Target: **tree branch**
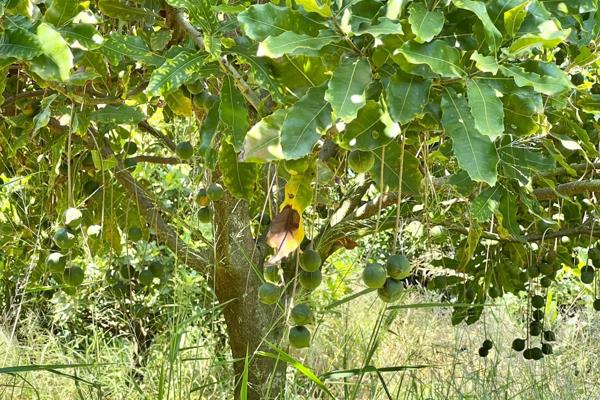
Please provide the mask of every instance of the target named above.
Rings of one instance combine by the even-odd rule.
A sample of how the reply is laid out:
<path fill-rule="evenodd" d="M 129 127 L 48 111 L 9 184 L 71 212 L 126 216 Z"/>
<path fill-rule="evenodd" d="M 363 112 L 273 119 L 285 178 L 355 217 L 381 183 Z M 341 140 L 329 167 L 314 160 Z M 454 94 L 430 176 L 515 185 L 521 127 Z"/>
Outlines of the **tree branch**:
<path fill-rule="evenodd" d="M 161 132 L 156 129 L 149 124 L 146 119 L 137 124 L 139 128 L 145 131 L 161 141 L 172 151 L 174 152 L 176 148 L 176 144 L 169 138 Z"/>
<path fill-rule="evenodd" d="M 573 195 L 596 192 L 600 192 L 600 179 L 591 179 L 593 180 L 577 181 L 557 185 L 555 189 L 550 187 L 535 189 L 534 194 L 538 200 L 550 200 L 558 198 L 558 195 L 573 196 Z"/>

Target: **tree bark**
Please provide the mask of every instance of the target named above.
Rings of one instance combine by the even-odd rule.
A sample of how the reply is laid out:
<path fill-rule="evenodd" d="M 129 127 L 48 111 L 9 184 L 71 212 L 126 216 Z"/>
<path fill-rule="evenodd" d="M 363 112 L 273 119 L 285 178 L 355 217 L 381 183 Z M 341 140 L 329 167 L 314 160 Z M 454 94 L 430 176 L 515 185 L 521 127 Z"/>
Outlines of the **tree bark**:
<path fill-rule="evenodd" d="M 250 221 L 247 201 L 237 201 L 228 196 L 215 204 L 215 259 L 214 286 L 219 303 L 224 304 L 224 314 L 232 355 L 234 359 L 235 387 L 235 398 L 239 400 L 246 355 L 249 361 L 248 376 L 248 399 L 282 399 L 285 388 L 285 378 L 286 366 L 284 362 L 257 355 L 257 351 L 262 350 L 269 351 L 266 342 L 279 344 L 285 329 L 281 307 L 263 305 L 258 300 L 258 290 L 262 282 L 262 265 L 264 258 L 264 251 L 256 246 L 250 230 Z"/>

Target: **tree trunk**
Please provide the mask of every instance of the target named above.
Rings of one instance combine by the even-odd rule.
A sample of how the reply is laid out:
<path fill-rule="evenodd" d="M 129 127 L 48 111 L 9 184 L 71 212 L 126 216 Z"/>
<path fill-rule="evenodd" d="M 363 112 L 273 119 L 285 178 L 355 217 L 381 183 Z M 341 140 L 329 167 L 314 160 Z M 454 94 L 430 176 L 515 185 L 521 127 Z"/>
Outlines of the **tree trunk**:
<path fill-rule="evenodd" d="M 239 399 L 246 355 L 249 359 L 248 388 L 248 399 L 271 399 L 284 398 L 286 363 L 269 358 L 256 355 L 257 350 L 269 351 L 266 341 L 279 345 L 284 329 L 282 314 L 280 307 L 263 305 L 258 300 L 258 289 L 262 283 L 262 266 L 264 252 L 257 248 L 251 234 L 247 202 L 227 198 L 215 204 L 215 261 L 214 282 L 216 294 L 221 304 L 225 304 L 224 313 L 232 355 L 234 359 L 235 387 L 235 398 Z"/>

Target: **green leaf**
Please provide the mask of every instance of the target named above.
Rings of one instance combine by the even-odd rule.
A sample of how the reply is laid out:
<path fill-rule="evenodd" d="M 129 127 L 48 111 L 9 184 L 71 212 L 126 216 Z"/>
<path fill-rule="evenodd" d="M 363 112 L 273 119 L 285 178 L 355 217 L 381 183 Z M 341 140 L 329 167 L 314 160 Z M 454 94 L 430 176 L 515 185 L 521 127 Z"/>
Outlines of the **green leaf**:
<path fill-rule="evenodd" d="M 406 43 L 398 50 L 406 59 L 410 64 L 425 64 L 430 67 L 432 71 L 445 77 L 461 77 L 466 74 L 460 65 L 461 56 L 459 50 L 440 40 L 436 40 L 430 43 L 422 44 L 410 41 Z"/>
<path fill-rule="evenodd" d="M 518 32 L 524 20 L 527 15 L 527 9 L 531 2 L 531 0 L 527 0 L 505 12 L 503 16 L 505 30 L 508 34 L 511 37 L 515 36 Z"/>
<path fill-rule="evenodd" d="M 385 17 L 380 17 L 377 24 L 368 25 L 354 33 L 358 36 L 365 34 L 369 34 L 376 38 L 386 35 L 393 35 L 397 34 L 399 35 L 403 33 L 402 27 L 400 23 L 397 23 Z"/>
<path fill-rule="evenodd" d="M 485 56 L 480 54 L 475 50 L 469 59 L 475 61 L 477 69 L 483 72 L 490 72 L 495 76 L 499 68 L 498 63 L 494 56 Z"/>
<path fill-rule="evenodd" d="M 453 90 L 448 89 L 442 98 L 442 126 L 452 140 L 453 150 L 458 162 L 459 166 L 467 172 L 472 180 L 479 182 L 484 182 L 492 186 L 496 185 L 497 177 L 497 173 L 498 155 L 495 146 L 488 137 L 481 134 L 476 130 L 473 118 L 469 111 L 466 99 L 462 96 L 460 97 L 455 94 Z"/>
<path fill-rule="evenodd" d="M 285 54 L 296 55 L 318 55 L 319 50 L 335 41 L 340 39 L 338 35 L 331 31 L 327 31 L 322 35 L 315 37 L 304 34 L 299 34 L 289 31 L 276 36 L 270 36 L 265 40 L 259 44 L 257 55 L 258 57 L 266 56 L 272 58 L 278 58 Z"/>
<path fill-rule="evenodd" d="M 85 50 L 91 50 L 99 48 L 104 41 L 103 37 L 99 34 L 94 25 L 81 23 L 83 24 L 75 24 L 63 27 L 59 31 L 63 37 L 69 41 L 72 47 L 77 47 L 82 48 Z"/>
<path fill-rule="evenodd" d="M 480 1 L 464 0 L 452 0 L 453 4 L 457 7 L 463 9 L 468 10 L 474 13 L 482 23 L 486 39 L 486 42 L 491 51 L 495 53 L 500 47 L 502 38 L 502 34 L 500 32 L 495 26 L 488 14 L 485 3 Z"/>
<path fill-rule="evenodd" d="M 286 7 L 280 7 L 270 3 L 265 4 L 252 5 L 245 11 L 239 14 L 237 18 L 246 35 L 252 39 L 258 41 L 264 41 L 267 37 L 280 35 L 289 31 L 310 36 L 317 36 L 325 26 L 319 23 L 300 12 Z"/>
<path fill-rule="evenodd" d="M 420 78 L 413 75 L 406 75 L 399 71 L 391 78 L 386 90 L 386 99 L 390 114 L 393 120 L 401 124 L 405 124 L 409 122 L 422 112 L 424 107 L 429 102 L 429 94 L 431 87 L 431 81 Z"/>
<path fill-rule="evenodd" d="M 254 196 L 256 181 L 260 170 L 256 163 L 242 162 L 238 162 L 236 153 L 232 145 L 224 142 L 221 145 L 219 155 L 219 164 L 222 175 L 223 182 L 225 186 L 232 195 L 238 198 L 249 200 Z"/>
<path fill-rule="evenodd" d="M 495 185 L 497 186 L 485 188 L 473 201 L 470 206 L 470 213 L 472 217 L 479 222 L 482 223 L 489 221 L 498 208 L 503 192 L 503 191 L 500 185 Z"/>
<path fill-rule="evenodd" d="M 107 16 L 124 21 L 133 21 L 142 20 L 153 15 L 151 12 L 143 8 L 131 7 L 121 0 L 98 0 L 98 7 L 101 12 Z"/>
<path fill-rule="evenodd" d="M 58 96 L 57 93 L 49 96 L 42 99 L 40 106 L 41 111 L 36 115 L 33 119 L 34 124 L 32 134 L 34 134 L 40 129 L 47 126 L 51 115 L 51 111 L 50 106 Z"/>
<path fill-rule="evenodd" d="M 386 145 L 400 133 L 400 128 L 398 124 L 393 122 L 388 114 L 382 110 L 380 104 L 370 99 L 365 106 L 359 110 L 357 118 L 349 123 L 342 132 L 338 140 L 338 144 L 342 147 L 349 150 L 357 149 L 365 151 L 377 149 Z"/>
<path fill-rule="evenodd" d="M 513 77 L 517 86 L 522 87 L 531 87 L 537 92 L 551 96 L 559 95 L 569 90 L 571 86 L 570 81 L 566 77 L 559 77 L 547 75 L 541 75 L 534 72 L 530 72 L 521 67 L 514 65 L 507 66 L 500 66 L 501 72 L 506 76 Z"/>
<path fill-rule="evenodd" d="M 192 102 L 190 98 L 184 95 L 184 94 L 180 89 L 175 91 L 171 91 L 164 96 L 167 103 L 170 109 L 177 115 L 184 117 L 192 117 Z"/>
<path fill-rule="evenodd" d="M 207 165 L 211 170 L 214 167 L 213 162 L 217 161 L 210 158 L 214 154 L 213 142 L 219 123 L 219 102 L 216 102 L 210 109 L 204 118 L 200 127 L 199 137 L 200 137 L 198 146 L 199 148 L 199 153 L 203 159 L 204 165 Z"/>
<path fill-rule="evenodd" d="M 334 71 L 324 98 L 331 104 L 336 117 L 345 122 L 349 122 L 355 118 L 359 109 L 363 107 L 366 103 L 365 96 L 365 91 L 371 80 L 371 70 L 368 61 L 361 59 L 347 59 L 340 64 Z"/>
<path fill-rule="evenodd" d="M 239 151 L 243 145 L 245 136 L 249 127 L 248 114 L 244 98 L 236 86 L 233 79 L 227 74 L 223 79 L 221 91 L 221 99 L 219 113 L 221 121 L 232 129 L 233 137 L 233 144 L 235 151 Z"/>
<path fill-rule="evenodd" d="M 136 107 L 123 105 L 114 106 L 110 105 L 90 113 L 90 120 L 96 122 L 119 124 L 127 124 L 136 125 L 144 119 L 145 115 L 143 111 Z"/>
<path fill-rule="evenodd" d="M 370 172 L 370 174 L 374 181 L 378 190 L 389 191 L 397 190 L 400 182 L 399 176 L 401 147 L 397 142 L 393 141 L 386 146 L 380 148 L 374 151 L 375 158 L 375 162 Z M 419 162 L 413 153 L 405 149 L 403 164 L 402 191 L 403 195 L 414 195 L 419 196 L 423 177 L 419 168 Z M 383 161 L 383 176 L 382 173 L 382 159 Z"/>
<path fill-rule="evenodd" d="M 60 73 L 59 69 L 55 62 L 45 55 L 40 55 L 30 62 L 30 71 L 39 76 L 42 80 L 49 81 L 61 81 Z"/>
<path fill-rule="evenodd" d="M 516 201 L 517 196 L 504 189 L 502 189 L 503 194 L 496 214 L 499 222 L 498 228 L 498 232 L 501 237 L 508 238 L 516 238 L 518 239 L 522 237 L 520 227 L 517 220 L 517 209 L 518 209 Z"/>
<path fill-rule="evenodd" d="M 173 58 L 165 61 L 161 66 L 153 71 L 148 84 L 147 91 L 150 96 L 152 96 L 169 93 L 179 88 L 191 76 L 197 74 L 206 61 L 207 57 L 206 53 L 196 53 L 184 51 Z"/>
<path fill-rule="evenodd" d="M 6 66 L 0 67 L 0 105 L 4 104 L 5 99 L 3 96 L 4 91 L 6 86 L 8 71 L 9 73 L 9 67 L 8 65 Z"/>
<path fill-rule="evenodd" d="M 69 78 L 73 64 L 73 56 L 66 41 L 63 38 L 53 27 L 45 23 L 41 23 L 37 29 L 37 35 L 43 53 L 51 59 L 58 67 L 61 80 L 65 81 Z"/>
<path fill-rule="evenodd" d="M 511 45 L 509 50 L 512 55 L 516 55 L 527 50 L 540 47 L 547 48 L 554 48 L 567 39 L 571 32 L 570 28 L 565 30 L 543 31 L 544 32 L 533 34 L 529 33 L 519 37 Z"/>
<path fill-rule="evenodd" d="M 68 24 L 83 8 L 77 0 L 52 0 L 50 6 L 44 14 L 43 20 L 53 25 L 58 28 Z"/>
<path fill-rule="evenodd" d="M 331 9 L 329 3 L 331 2 L 328 0 L 323 1 L 324 4 L 320 4 L 319 0 L 296 0 L 296 4 L 303 7 L 305 11 L 310 13 L 312 12 L 317 13 L 326 18 L 331 17 Z"/>
<path fill-rule="evenodd" d="M 485 83 L 474 79 L 469 79 L 467 82 L 467 89 L 468 101 L 475 124 L 476 129 L 482 134 L 488 136 L 493 142 L 504 133 L 504 114 L 502 101 L 498 98 L 494 89 Z"/>
<path fill-rule="evenodd" d="M 30 60 L 42 54 L 42 50 L 37 36 L 22 28 L 18 27 L 10 30 L 6 30 L 0 38 L 0 59 L 7 58 L 15 58 L 18 60 Z"/>
<path fill-rule="evenodd" d="M 242 153 L 242 160 L 248 162 L 257 162 L 262 163 L 271 161 L 282 160 L 284 156 L 280 140 L 281 129 L 286 116 L 287 110 L 279 109 L 272 114 L 262 119 L 253 126 L 248 132 L 245 139 L 244 147 Z"/>
<path fill-rule="evenodd" d="M 411 26 L 411 30 L 415 34 L 417 42 L 422 43 L 429 42 L 442 31 L 444 23 L 444 15 L 440 12 L 436 10 L 430 11 L 424 3 L 412 3 L 408 9 L 410 14 L 408 19 Z"/>
<path fill-rule="evenodd" d="M 281 146 L 283 153 L 285 159 L 296 159 L 301 158 L 310 153 L 320 137 L 322 132 L 331 122 L 331 109 L 324 97 L 326 86 L 322 86 L 310 89 L 305 96 L 289 108 L 281 130 Z"/>
<path fill-rule="evenodd" d="M 208 34 L 209 35 L 217 31 L 219 24 L 216 13 L 212 9 L 212 2 L 208 0 L 167 0 L 167 2 L 171 7 L 187 9 L 191 22 L 201 27 L 204 34 Z"/>
<path fill-rule="evenodd" d="M 542 96 L 529 87 L 521 88 L 516 87 L 516 89 L 504 92 L 506 93 L 502 99 L 505 111 L 505 127 L 520 135 L 527 135 L 535 133 L 539 130 L 541 120 L 545 117 L 543 115 L 544 109 Z"/>
<path fill-rule="evenodd" d="M 104 42 L 100 50 L 105 55 L 112 65 L 118 65 L 125 57 L 137 61 L 141 61 L 147 64 L 155 66 L 160 66 L 165 60 L 165 58 L 153 53 L 148 47 L 141 37 L 137 36 L 125 35 L 115 32 L 113 32 Z"/>
<path fill-rule="evenodd" d="M 525 185 L 529 184 L 534 175 L 552 170 L 556 168 L 556 164 L 555 160 L 538 149 L 530 149 L 511 143 L 505 146 L 502 146 L 499 150 L 500 161 L 506 176 L 512 179 L 518 180 L 521 184 Z"/>

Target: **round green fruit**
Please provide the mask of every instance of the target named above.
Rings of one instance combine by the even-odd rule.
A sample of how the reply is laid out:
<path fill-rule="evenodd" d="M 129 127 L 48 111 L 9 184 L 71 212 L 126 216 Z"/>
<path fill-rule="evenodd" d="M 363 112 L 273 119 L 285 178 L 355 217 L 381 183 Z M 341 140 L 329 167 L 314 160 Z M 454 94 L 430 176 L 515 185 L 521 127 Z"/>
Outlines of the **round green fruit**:
<path fill-rule="evenodd" d="M 533 308 L 540 309 L 544 307 L 546 302 L 543 296 L 539 295 L 534 295 L 531 299 L 531 304 Z"/>
<path fill-rule="evenodd" d="M 536 321 L 542 321 L 544 318 L 544 312 L 540 309 L 536 310 L 535 309 L 532 313 L 532 318 Z"/>
<path fill-rule="evenodd" d="M 136 143 L 131 141 L 129 141 L 125 143 L 123 147 L 123 151 L 128 155 L 132 155 L 136 153 L 138 149 L 138 147 Z"/>
<path fill-rule="evenodd" d="M 119 283 L 119 275 L 116 270 L 110 269 L 106 272 L 105 276 L 106 282 L 109 284 L 116 284 L 118 281 Z"/>
<path fill-rule="evenodd" d="M 157 261 L 152 261 L 148 267 L 154 277 L 159 278 L 163 276 L 164 270 L 163 264 Z"/>
<path fill-rule="evenodd" d="M 582 283 L 586 284 L 590 284 L 594 281 L 595 271 L 593 267 L 588 265 L 582 268 L 580 278 Z"/>
<path fill-rule="evenodd" d="M 221 185 L 214 183 L 207 188 L 207 195 L 210 200 L 214 202 L 221 200 L 224 196 L 225 193 Z"/>
<path fill-rule="evenodd" d="M 530 278 L 535 278 L 539 276 L 540 274 L 540 270 L 538 266 L 533 264 L 527 268 L 527 272 Z"/>
<path fill-rule="evenodd" d="M 264 267 L 263 272 L 264 279 L 270 282 L 277 283 L 280 281 L 279 272 L 279 268 L 275 265 L 269 265 Z"/>
<path fill-rule="evenodd" d="M 519 352 L 524 350 L 526 345 L 526 341 L 523 339 L 517 338 L 515 339 L 514 339 L 511 346 L 513 350 Z"/>
<path fill-rule="evenodd" d="M 123 279 L 127 280 L 131 280 L 135 275 L 135 269 L 132 265 L 125 263 L 127 264 L 122 264 L 119 268 L 119 273 Z"/>
<path fill-rule="evenodd" d="M 65 283 L 70 286 L 78 286 L 82 284 L 84 280 L 84 271 L 79 267 L 72 267 L 64 269 L 63 278 Z"/>
<path fill-rule="evenodd" d="M 288 338 L 289 342 L 293 347 L 298 348 L 305 348 L 310 346 L 310 332 L 305 326 L 296 326 L 291 328 L 289 332 Z"/>
<path fill-rule="evenodd" d="M 70 207 L 65 212 L 63 218 L 64 216 L 64 221 L 66 226 L 71 229 L 75 229 L 77 228 L 81 225 L 83 217 L 81 211 L 76 208 Z"/>
<path fill-rule="evenodd" d="M 547 288 L 551 286 L 552 282 L 552 279 L 546 276 L 545 276 L 540 279 L 540 284 L 543 288 Z"/>
<path fill-rule="evenodd" d="M 544 355 L 542 349 L 537 347 L 531 349 L 531 355 L 532 359 L 537 361 L 538 360 L 542 359 Z"/>
<path fill-rule="evenodd" d="M 185 160 L 190 159 L 193 155 L 193 148 L 190 142 L 188 141 L 182 141 L 177 144 L 175 150 L 176 154 L 180 159 Z"/>
<path fill-rule="evenodd" d="M 203 207 L 198 210 L 198 217 L 200 222 L 203 223 L 210 223 L 212 219 L 213 213 L 213 212 L 212 208 L 207 206 L 208 207 Z"/>
<path fill-rule="evenodd" d="M 54 237 L 54 240 L 58 247 L 64 250 L 67 250 L 73 248 L 77 242 L 75 235 L 66 228 L 61 227 L 56 230 Z"/>
<path fill-rule="evenodd" d="M 489 355 L 489 349 L 482 347 L 480 348 L 479 348 L 478 352 L 480 356 L 481 357 L 485 358 L 486 357 Z"/>
<path fill-rule="evenodd" d="M 600 249 L 597 245 L 596 247 L 590 249 L 588 255 L 589 259 L 591 259 L 592 263 L 593 264 L 595 268 L 600 268 Z"/>
<path fill-rule="evenodd" d="M 377 263 L 369 263 L 364 269 L 362 273 L 362 279 L 365 285 L 370 288 L 382 288 L 386 281 L 387 276 L 386 271 L 384 267 Z"/>
<path fill-rule="evenodd" d="M 600 299 L 595 299 L 593 303 L 593 307 L 595 311 L 600 311 Z"/>
<path fill-rule="evenodd" d="M 204 188 L 200 188 L 196 194 L 195 197 L 196 204 L 201 207 L 205 207 L 209 205 L 210 203 L 210 198 L 208 197 L 207 190 Z"/>
<path fill-rule="evenodd" d="M 299 280 L 300 284 L 304 289 L 309 290 L 313 290 L 317 288 L 321 284 L 322 280 L 322 274 L 320 270 L 310 272 L 301 270 L 299 274 Z"/>
<path fill-rule="evenodd" d="M 491 350 L 493 346 L 493 342 L 491 340 L 487 339 L 482 343 L 482 345 L 481 347 L 486 349 Z"/>
<path fill-rule="evenodd" d="M 529 332 L 531 336 L 539 336 L 542 332 L 543 327 L 541 322 L 539 321 L 532 321 L 529 326 Z"/>
<path fill-rule="evenodd" d="M 55 252 L 48 255 L 45 261 L 45 264 L 49 271 L 53 273 L 61 273 L 64 271 L 66 264 L 66 257 L 62 254 L 58 252 Z"/>
<path fill-rule="evenodd" d="M 379 288 L 377 292 L 380 299 L 384 302 L 389 303 L 397 301 L 401 295 L 404 288 L 404 286 L 402 282 L 392 278 L 387 278 L 384 283 L 383 287 Z"/>
<path fill-rule="evenodd" d="M 314 316 L 312 308 L 306 303 L 302 303 L 296 305 L 291 311 L 291 319 L 294 325 L 306 325 L 312 323 Z"/>
<path fill-rule="evenodd" d="M 190 83 L 186 83 L 185 85 L 187 89 L 191 94 L 195 95 L 200 93 L 204 90 L 203 79 L 198 79 L 195 81 Z"/>
<path fill-rule="evenodd" d="M 133 226 L 129 228 L 128 233 L 128 239 L 135 242 L 141 240 L 143 236 L 143 232 L 141 228 L 136 226 Z"/>
<path fill-rule="evenodd" d="M 543 343 L 541 347 L 541 348 L 543 354 L 548 355 L 553 354 L 553 348 L 551 344 L 547 343 Z"/>
<path fill-rule="evenodd" d="M 261 303 L 269 305 L 274 304 L 278 301 L 281 294 L 281 290 L 280 287 L 268 282 L 264 282 L 259 288 L 258 293 L 259 300 Z"/>
<path fill-rule="evenodd" d="M 141 284 L 145 286 L 151 286 L 153 282 L 154 276 L 151 270 L 149 269 L 145 269 L 140 272 L 140 273 L 138 278 Z"/>
<path fill-rule="evenodd" d="M 356 173 L 364 173 L 368 171 L 374 166 L 375 158 L 372 152 L 366 152 L 358 150 L 354 150 L 349 153 L 348 159 L 348 164 L 351 169 Z"/>
<path fill-rule="evenodd" d="M 545 330 L 543 336 L 545 341 L 549 342 L 553 342 L 556 341 L 556 337 L 554 332 L 550 330 L 547 330 L 546 332 Z"/>
<path fill-rule="evenodd" d="M 488 289 L 488 293 L 490 297 L 490 298 L 494 299 L 500 297 L 501 295 L 501 291 L 497 287 L 493 286 Z"/>
<path fill-rule="evenodd" d="M 307 157 L 293 160 L 284 160 L 284 166 L 285 170 L 291 175 L 297 175 L 302 174 L 307 171 L 310 165 L 310 161 Z"/>
<path fill-rule="evenodd" d="M 311 249 L 307 249 L 301 254 L 300 263 L 301 268 L 305 271 L 309 272 L 313 272 L 317 270 L 321 267 L 321 263 L 322 263 L 320 255 L 317 251 Z"/>
<path fill-rule="evenodd" d="M 524 350 L 523 355 L 524 359 L 528 360 L 532 360 L 533 359 L 532 352 L 533 349 L 529 348 Z"/>
<path fill-rule="evenodd" d="M 387 274 L 392 278 L 397 279 L 404 279 L 410 275 L 412 270 L 410 262 L 405 255 L 400 255 L 396 254 L 388 257 L 386 265 Z"/>

